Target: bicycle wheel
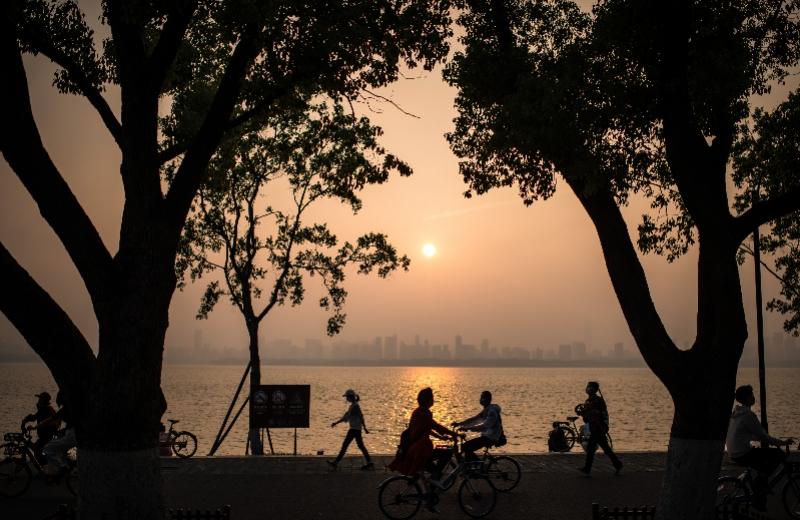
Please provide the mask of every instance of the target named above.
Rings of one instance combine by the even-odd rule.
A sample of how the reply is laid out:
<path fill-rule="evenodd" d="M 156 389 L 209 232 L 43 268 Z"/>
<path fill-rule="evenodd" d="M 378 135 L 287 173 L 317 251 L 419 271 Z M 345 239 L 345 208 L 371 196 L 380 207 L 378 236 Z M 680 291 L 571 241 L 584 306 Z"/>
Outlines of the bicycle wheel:
<path fill-rule="evenodd" d="M 197 449 L 197 438 L 193 433 L 186 431 L 176 432 L 172 442 L 172 449 L 177 456 L 181 458 L 188 458 L 194 455 Z"/>
<path fill-rule="evenodd" d="M 23 494 L 29 488 L 32 478 L 32 472 L 25 460 L 17 458 L 6 458 L 0 462 L 0 496 L 9 497 L 17 497 Z"/>
<path fill-rule="evenodd" d="M 473 518 L 481 518 L 486 516 L 491 513 L 496 504 L 497 498 L 497 491 L 490 480 L 484 476 L 480 475 L 467 475 L 459 488 L 458 497 L 459 505 L 464 513 Z"/>
<path fill-rule="evenodd" d="M 738 503 L 745 503 L 750 501 L 750 491 L 739 478 L 732 476 L 723 476 L 718 478 L 717 483 L 717 488 L 716 507 Z"/>
<path fill-rule="evenodd" d="M 496 490 L 500 492 L 508 492 L 515 488 L 519 483 L 521 476 L 521 466 L 516 460 L 508 456 L 499 456 L 490 458 L 488 467 L 486 471 L 486 475 Z"/>
<path fill-rule="evenodd" d="M 414 516 L 420 508 L 424 499 L 424 495 L 421 488 L 416 480 L 410 477 L 404 476 L 396 476 L 388 479 L 381 484 L 379 488 L 378 498 L 380 511 L 388 518 L 395 520 L 405 520 Z"/>
<path fill-rule="evenodd" d="M 800 475 L 794 474 L 796 475 L 789 475 L 786 483 L 784 486 L 782 494 L 782 502 L 787 513 L 791 518 L 800 519 Z"/>
<path fill-rule="evenodd" d="M 68 490 L 73 496 L 77 496 L 79 489 L 79 477 L 77 463 L 77 450 L 74 448 L 67 452 L 67 471 L 64 477 L 65 483 Z"/>
<path fill-rule="evenodd" d="M 565 449 L 559 451 L 563 452 L 567 452 L 571 450 L 575 444 L 576 440 L 576 435 L 574 431 L 570 428 L 563 426 L 559 428 L 562 431 L 565 439 Z"/>

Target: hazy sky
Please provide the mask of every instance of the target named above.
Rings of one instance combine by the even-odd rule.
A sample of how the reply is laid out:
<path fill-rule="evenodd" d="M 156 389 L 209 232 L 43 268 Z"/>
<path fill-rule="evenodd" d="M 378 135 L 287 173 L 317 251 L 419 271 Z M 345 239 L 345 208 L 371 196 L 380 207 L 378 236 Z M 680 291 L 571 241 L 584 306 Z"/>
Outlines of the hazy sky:
<path fill-rule="evenodd" d="M 564 182 L 553 199 L 525 208 L 512 188 L 468 200 L 461 195 L 465 188 L 443 134 L 452 128 L 454 91 L 442 82 L 440 69 L 429 73 L 411 71 L 408 78 L 380 92 L 420 118 L 410 117 L 386 104 L 370 117 L 385 130 L 383 145 L 415 168 L 412 178 L 393 178 L 385 185 L 369 188 L 363 195 L 364 209 L 354 217 L 342 206 L 327 204 L 314 213 L 317 220 L 327 221 L 343 240 L 371 231 L 386 232 L 395 246 L 413 260 L 409 273 L 395 273 L 388 280 L 352 275 L 348 281 L 347 324 L 340 338 L 356 340 L 397 333 L 401 340 L 412 341 L 416 333 L 437 343 L 452 343 L 455 333 L 474 344 L 487 337 L 496 345 L 551 347 L 563 342 L 586 341 L 593 348 L 605 348 L 618 340 L 634 346 L 611 286 L 593 226 Z M 118 150 L 89 104 L 81 97 L 58 95 L 51 86 L 53 67 L 45 59 L 25 58 L 35 115 L 46 147 L 111 250 L 116 252 L 122 203 Z M 94 346 L 97 340 L 97 326 L 86 291 L 66 253 L 5 161 L 0 158 L 0 240 L 66 310 Z M 696 308 L 696 250 L 673 264 L 652 255 L 643 258 L 655 302 L 672 336 L 680 346 L 694 337 Z M 191 345 L 195 329 L 213 346 L 245 346 L 247 336 L 240 316 L 226 303 L 221 303 L 207 322 L 194 320 L 203 284 L 175 293 L 166 345 Z M 275 310 L 262 325 L 264 339 L 291 338 L 324 338 L 326 316 L 315 304 L 319 293 L 310 282 L 308 298 L 302 307 Z M 753 265 L 749 261 L 742 266 L 746 307 L 754 336 Z M 0 314 L 0 344 L 18 344 L 24 341 Z M 635 230 L 645 206 L 640 200 L 624 210 L 630 229 Z M 767 336 L 780 329 L 781 317 L 768 313 L 766 319 Z M 777 284 L 765 273 L 765 301 L 777 293 Z M 424 243 L 435 244 L 439 254 L 429 259 L 420 252 Z M 118 92 L 111 90 L 105 95 L 114 109 L 119 110 Z"/>

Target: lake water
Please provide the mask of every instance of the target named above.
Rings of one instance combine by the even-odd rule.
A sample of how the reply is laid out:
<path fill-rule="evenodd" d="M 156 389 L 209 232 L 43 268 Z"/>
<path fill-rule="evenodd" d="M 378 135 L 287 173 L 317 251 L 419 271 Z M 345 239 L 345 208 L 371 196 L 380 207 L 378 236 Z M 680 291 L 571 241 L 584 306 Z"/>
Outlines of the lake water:
<path fill-rule="evenodd" d="M 324 450 L 326 454 L 336 453 L 346 432 L 346 424 L 332 429 L 329 424 L 343 415 L 347 407 L 342 395 L 346 389 L 353 388 L 360 394 L 362 408 L 371 434 L 364 437 L 368 448 L 375 453 L 393 453 L 401 431 L 405 428 L 419 389 L 429 385 L 435 392 L 434 417 L 444 425 L 479 412 L 478 396 L 483 389 L 490 389 L 503 411 L 503 422 L 509 441 L 503 452 L 545 452 L 547 435 L 553 421 L 572 414 L 574 406 L 585 398 L 583 391 L 587 380 L 598 380 L 608 404 L 615 450 L 624 451 L 661 451 L 666 449 L 672 416 L 672 404 L 664 387 L 647 368 L 482 368 L 440 367 L 318 367 L 282 366 L 262 368 L 262 383 L 267 384 L 311 384 L 311 428 L 298 430 L 298 452 L 306 454 Z M 169 405 L 166 417 L 180 419 L 180 427 L 195 432 L 199 441 L 198 454 L 207 454 L 244 368 L 222 365 L 166 365 L 161 382 Z M 46 390 L 55 395 L 56 387 L 46 368 L 38 364 L 0 364 L 0 430 L 16 432 L 20 418 L 34 410 L 35 393 Z M 769 368 L 767 373 L 770 432 L 776 436 L 797 436 L 797 384 L 800 380 L 800 368 Z M 247 417 L 246 410 L 217 454 L 244 454 Z M 293 430 L 272 430 L 272 437 L 276 452 L 291 453 L 293 445 Z M 758 386 L 756 369 L 741 369 L 738 381 Z"/>

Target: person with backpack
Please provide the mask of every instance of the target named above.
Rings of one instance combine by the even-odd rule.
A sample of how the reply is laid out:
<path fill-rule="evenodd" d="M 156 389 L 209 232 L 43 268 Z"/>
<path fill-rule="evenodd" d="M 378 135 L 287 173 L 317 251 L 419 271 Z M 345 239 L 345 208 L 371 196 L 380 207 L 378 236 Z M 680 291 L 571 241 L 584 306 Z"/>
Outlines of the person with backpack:
<path fill-rule="evenodd" d="M 369 434 L 359 403 L 360 399 L 353 389 L 348 389 L 343 395 L 350 404 L 346 413 L 338 420 L 331 424 L 332 428 L 340 423 L 345 422 L 349 423 L 349 428 L 344 440 L 340 451 L 337 457 L 331 461 L 327 461 L 330 466 L 337 468 L 352 441 L 355 440 L 358 447 L 361 451 L 365 458 L 365 463 L 360 469 L 365 470 L 374 469 L 374 465 L 362 438 L 361 433 L 362 427 L 365 434 Z"/>
<path fill-rule="evenodd" d="M 576 414 L 581 415 L 590 428 L 590 436 L 586 451 L 585 465 L 578 469 L 586 475 L 590 474 L 595 452 L 599 445 L 612 463 L 615 469 L 615 474 L 619 474 L 623 465 L 607 442 L 608 422 L 608 412 L 606 403 L 600 392 L 599 382 L 591 381 L 587 383 L 586 390 L 588 397 L 584 403 L 576 408 Z"/>
<path fill-rule="evenodd" d="M 445 466 L 449 461 L 452 455 L 450 450 L 445 449 L 439 450 L 434 449 L 430 436 L 433 435 L 439 438 L 453 438 L 459 434 L 436 422 L 430 409 L 434 403 L 434 395 L 432 389 L 428 387 L 419 391 L 417 398 L 418 406 L 412 413 L 408 426 L 401 434 L 397 452 L 394 460 L 387 466 L 390 470 L 399 472 L 404 475 L 417 476 L 427 469 L 431 473 L 432 483 L 436 484 Z M 426 506 L 429 511 L 437 513 L 432 492 Z"/>
<path fill-rule="evenodd" d="M 503 430 L 501 415 L 501 406 L 492 403 L 492 393 L 486 390 L 481 393 L 479 402 L 483 407 L 482 411 L 476 415 L 463 421 L 457 422 L 453 422 L 452 426 L 457 427 L 463 430 L 480 432 L 480 437 L 473 438 L 463 444 L 463 453 L 466 461 L 474 461 L 479 459 L 475 454 L 477 450 L 505 444 L 505 436 Z"/>

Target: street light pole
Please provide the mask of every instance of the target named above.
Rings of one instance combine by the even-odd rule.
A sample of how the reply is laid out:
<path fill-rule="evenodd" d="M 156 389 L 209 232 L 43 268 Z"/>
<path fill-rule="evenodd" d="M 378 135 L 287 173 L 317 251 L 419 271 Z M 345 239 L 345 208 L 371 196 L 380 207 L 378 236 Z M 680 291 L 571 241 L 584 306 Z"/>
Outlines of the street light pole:
<path fill-rule="evenodd" d="M 761 423 L 765 431 L 768 431 L 766 389 L 765 372 L 765 355 L 763 325 L 763 312 L 761 270 L 760 243 L 759 227 L 757 225 L 753 232 L 753 239 L 754 243 L 753 252 L 755 271 L 755 284 L 756 314 L 758 358 L 759 380 L 759 388 Z M 757 205 L 759 199 L 758 187 L 753 193 L 753 206 Z M 762 442 L 762 447 L 767 447 L 766 443 Z"/>

